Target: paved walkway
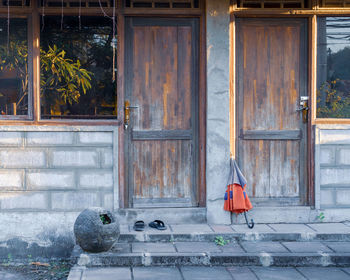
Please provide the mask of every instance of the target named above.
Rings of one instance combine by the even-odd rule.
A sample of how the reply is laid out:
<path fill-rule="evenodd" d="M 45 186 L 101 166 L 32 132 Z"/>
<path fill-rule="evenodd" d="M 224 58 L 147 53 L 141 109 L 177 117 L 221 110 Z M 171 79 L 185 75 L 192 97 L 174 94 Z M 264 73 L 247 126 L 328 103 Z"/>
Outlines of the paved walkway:
<path fill-rule="evenodd" d="M 227 279 L 253 280 L 262 279 L 267 280 L 272 279 L 281 280 L 285 279 L 350 280 L 350 227 L 350 223 L 313 223 L 309 224 L 256 224 L 253 229 L 248 229 L 246 225 L 215 225 L 201 224 L 179 225 L 168 225 L 167 231 L 159 231 L 148 227 L 142 232 L 136 232 L 132 229 L 132 225 L 122 225 L 120 242 L 115 245 L 113 249 L 106 253 L 94 254 L 88 254 L 84 252 L 77 246 L 74 251 L 78 265 L 71 270 L 68 280 L 117 280 L 122 279 L 133 280 L 164 279 L 168 280 L 177 279 L 189 280 L 204 279 L 222 280 Z M 214 240 L 218 237 L 230 241 L 225 246 L 219 246 Z M 104 267 L 104 265 L 114 265 L 118 267 Z M 334 265 L 349 266 L 349 267 L 333 267 Z"/>
<path fill-rule="evenodd" d="M 199 224 L 189 224 L 167 225 L 167 230 L 161 231 L 151 228 L 147 226 L 143 232 L 135 232 L 132 225 L 120 225 L 121 234 L 153 234 L 157 233 L 162 234 L 197 234 L 216 233 L 220 234 L 227 233 L 298 233 L 350 233 L 350 222 L 344 223 L 324 223 L 294 224 L 255 224 L 254 229 L 249 229 L 245 224 L 233 225 L 221 225 Z"/>
<path fill-rule="evenodd" d="M 176 280 L 235 280 L 301 280 L 350 280 L 350 267 L 346 268 L 331 268 L 309 267 L 292 268 L 290 267 L 203 267 L 184 266 L 179 268 L 175 267 L 137 267 L 131 268 L 127 267 L 107 268 L 80 268 L 76 267 L 71 270 L 68 280 L 153 280 L 157 279 Z"/>

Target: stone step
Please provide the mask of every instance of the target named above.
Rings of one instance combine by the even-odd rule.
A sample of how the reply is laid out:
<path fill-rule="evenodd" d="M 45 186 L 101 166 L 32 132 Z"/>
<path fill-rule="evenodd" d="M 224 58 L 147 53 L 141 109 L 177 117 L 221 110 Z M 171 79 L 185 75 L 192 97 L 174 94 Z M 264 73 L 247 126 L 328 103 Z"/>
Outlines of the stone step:
<path fill-rule="evenodd" d="M 169 242 L 186 241 L 191 242 L 204 241 L 213 242 L 217 236 L 221 236 L 230 241 L 350 241 L 350 227 L 348 223 L 324 223 L 302 224 L 256 224 L 253 229 L 249 229 L 245 224 L 221 225 L 199 224 L 190 224 L 167 224 L 167 229 L 163 231 L 157 230 L 146 226 L 144 231 L 138 232 L 134 230 L 132 225 L 121 225 L 121 235 L 119 241 L 123 243 L 132 242 Z"/>
<path fill-rule="evenodd" d="M 88 253 L 84 252 L 76 245 L 72 255 L 72 262 L 82 266 L 92 267 L 111 266 L 185 266 L 233 266 L 231 265 L 259 266 L 349 266 L 350 262 L 350 242 L 319 242 L 315 241 L 311 242 L 261 242 L 243 241 L 241 242 L 230 242 L 220 246 L 214 242 L 197 242 L 139 243 L 117 243 L 109 252 L 103 253 Z"/>
<path fill-rule="evenodd" d="M 252 232 L 238 233 L 163 233 L 121 233 L 119 240 L 120 243 L 141 242 L 200 242 L 204 241 L 209 242 L 214 242 L 217 237 L 221 237 L 231 242 L 244 241 L 350 241 L 350 233 L 326 233 L 304 232 L 298 233 L 258 232 L 250 231 Z"/>
<path fill-rule="evenodd" d="M 242 253 L 238 254 L 228 253 L 143 253 L 128 253 L 126 254 L 82 254 L 76 263 L 79 265 L 89 267 L 108 267 L 115 266 L 119 267 L 132 266 L 176 266 L 180 265 L 193 266 L 253 266 L 302 267 L 316 266 L 323 267 L 345 267 L 350 265 L 350 253 L 332 253 L 328 254 L 314 253 L 263 253 Z"/>

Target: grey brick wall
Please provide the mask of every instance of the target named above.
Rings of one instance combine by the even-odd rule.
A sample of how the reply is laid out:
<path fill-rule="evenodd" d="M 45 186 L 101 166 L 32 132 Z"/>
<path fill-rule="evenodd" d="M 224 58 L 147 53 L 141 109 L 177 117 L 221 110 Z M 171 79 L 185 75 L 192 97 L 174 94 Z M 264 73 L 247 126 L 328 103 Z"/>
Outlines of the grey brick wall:
<path fill-rule="evenodd" d="M 76 212 L 90 206 L 102 206 L 110 209 L 118 208 L 118 202 L 113 199 L 118 196 L 117 166 L 117 129 L 113 127 L 28 127 L 22 126 L 18 127 L 0 126 L 0 211 L 9 211 Z"/>
<path fill-rule="evenodd" d="M 323 209 L 328 208 L 350 208 L 350 126 L 318 125 L 316 131 L 316 173 L 316 207 Z"/>

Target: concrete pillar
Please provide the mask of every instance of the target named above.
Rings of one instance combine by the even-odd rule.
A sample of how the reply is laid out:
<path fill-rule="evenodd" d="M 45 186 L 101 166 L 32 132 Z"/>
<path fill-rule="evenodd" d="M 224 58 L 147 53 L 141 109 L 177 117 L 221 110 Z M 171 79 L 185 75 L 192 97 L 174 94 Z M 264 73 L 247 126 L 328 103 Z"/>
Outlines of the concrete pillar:
<path fill-rule="evenodd" d="M 230 56 L 229 39 L 229 24 L 230 20 L 229 11 L 229 0 L 208 0 L 206 9 L 207 47 L 207 146 L 207 219 L 208 223 L 219 224 L 231 224 L 230 213 L 223 210 L 224 200 L 224 196 L 229 168 L 230 137 L 229 116 L 229 60 Z"/>

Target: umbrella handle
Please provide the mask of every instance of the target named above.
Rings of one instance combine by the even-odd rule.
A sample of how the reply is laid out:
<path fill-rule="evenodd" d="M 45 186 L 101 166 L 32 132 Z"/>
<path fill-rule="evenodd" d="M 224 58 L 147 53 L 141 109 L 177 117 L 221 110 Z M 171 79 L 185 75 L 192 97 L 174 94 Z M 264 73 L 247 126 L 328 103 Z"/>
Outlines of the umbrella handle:
<path fill-rule="evenodd" d="M 246 211 L 244 211 L 245 220 L 248 227 L 248 228 L 252 229 L 254 227 L 254 223 L 253 219 L 251 219 L 251 223 L 249 225 L 248 220 L 246 215 Z"/>

